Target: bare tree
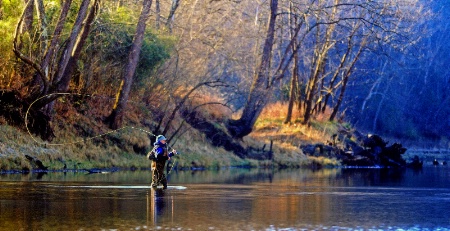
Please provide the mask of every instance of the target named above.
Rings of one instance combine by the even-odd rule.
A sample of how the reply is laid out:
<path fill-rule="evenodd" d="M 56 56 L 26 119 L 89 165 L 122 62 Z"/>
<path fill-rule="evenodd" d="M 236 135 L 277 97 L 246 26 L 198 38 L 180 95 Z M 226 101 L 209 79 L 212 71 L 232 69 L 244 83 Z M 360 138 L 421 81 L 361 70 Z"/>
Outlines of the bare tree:
<path fill-rule="evenodd" d="M 294 60 L 293 64 L 291 80 L 289 86 L 289 96 L 287 114 L 284 123 L 290 123 L 292 118 L 292 114 L 295 101 L 299 92 L 298 79 L 299 81 L 299 64 L 298 66 L 299 58 L 299 53 L 294 51 L 297 49 L 297 41 L 295 37 L 294 39 L 294 32 L 293 30 L 294 26 L 298 24 L 298 17 L 299 16 L 295 15 L 293 3 L 291 0 L 289 3 L 289 22 L 291 26 L 290 27 L 290 39 L 293 41 L 292 46 L 292 51 L 294 54 Z"/>
<path fill-rule="evenodd" d="M 241 138 L 249 134 L 252 130 L 257 118 L 269 100 L 272 89 L 270 85 L 270 62 L 272 55 L 272 50 L 274 43 L 275 29 L 278 6 L 278 0 L 270 0 L 270 14 L 266 37 L 264 45 L 258 72 L 254 78 L 248 99 L 241 116 L 238 120 L 229 120 L 227 127 L 232 136 Z"/>

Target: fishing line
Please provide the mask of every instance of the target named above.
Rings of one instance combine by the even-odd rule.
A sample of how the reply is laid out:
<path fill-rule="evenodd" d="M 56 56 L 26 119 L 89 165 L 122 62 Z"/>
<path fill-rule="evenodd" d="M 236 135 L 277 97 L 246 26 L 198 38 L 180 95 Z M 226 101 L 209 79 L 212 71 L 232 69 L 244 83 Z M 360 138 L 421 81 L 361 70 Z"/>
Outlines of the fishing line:
<path fill-rule="evenodd" d="M 126 129 L 135 129 L 151 135 L 156 137 L 156 135 L 144 129 L 131 126 L 126 126 L 107 132 L 91 137 L 76 141 L 72 142 L 59 143 L 55 143 L 41 142 L 36 139 L 35 138 L 28 127 L 28 115 L 31 108 L 35 103 L 47 97 L 49 97 L 55 95 L 72 95 L 85 96 L 92 97 L 92 95 L 76 93 L 51 93 L 38 98 L 31 103 L 28 108 L 25 115 L 25 126 L 28 133 L 33 140 L 35 142 L 42 145 L 53 146 L 58 146 L 75 144 L 85 142 L 91 140 L 117 132 Z M 173 149 L 172 147 L 167 144 L 168 147 Z"/>
<path fill-rule="evenodd" d="M 73 95 L 86 96 L 93 97 L 90 95 L 85 95 L 77 93 L 52 93 L 38 98 L 31 103 L 28 108 L 25 115 L 25 126 L 27 130 L 28 133 L 33 140 L 35 142 L 42 145 L 55 146 L 69 145 L 74 144 L 81 143 L 110 134 L 126 129 L 135 129 L 141 131 L 155 137 L 157 136 L 149 131 L 148 131 L 141 128 L 130 126 L 126 126 L 107 132 L 91 137 L 82 140 L 71 142 L 59 143 L 55 143 L 41 142 L 36 139 L 35 138 L 32 134 L 28 127 L 28 115 L 31 108 L 35 103 L 44 98 L 49 97 L 53 95 Z M 171 167 L 167 174 L 168 176 L 171 173 L 175 165 L 176 161 L 176 159 L 174 159 L 173 164 L 172 162 Z M 168 148 L 175 150 L 175 149 L 168 144 L 166 144 Z M 174 151 L 176 152 L 173 154 L 178 154 L 178 151 Z"/>

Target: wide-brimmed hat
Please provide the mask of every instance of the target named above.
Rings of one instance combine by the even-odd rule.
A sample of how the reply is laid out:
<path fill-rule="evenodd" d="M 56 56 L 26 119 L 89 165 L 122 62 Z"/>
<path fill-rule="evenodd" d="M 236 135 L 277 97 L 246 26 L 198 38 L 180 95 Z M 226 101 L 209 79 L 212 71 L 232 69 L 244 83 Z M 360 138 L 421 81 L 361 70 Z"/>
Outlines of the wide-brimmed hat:
<path fill-rule="evenodd" d="M 163 140 L 167 140 L 166 139 L 163 135 L 159 135 L 156 137 L 156 141 L 159 142 Z"/>

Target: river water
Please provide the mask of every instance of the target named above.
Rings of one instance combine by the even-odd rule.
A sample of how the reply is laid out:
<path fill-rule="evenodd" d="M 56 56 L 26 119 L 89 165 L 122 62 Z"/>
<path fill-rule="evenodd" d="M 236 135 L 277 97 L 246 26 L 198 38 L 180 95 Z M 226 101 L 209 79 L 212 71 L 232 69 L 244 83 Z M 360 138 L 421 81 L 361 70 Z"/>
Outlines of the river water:
<path fill-rule="evenodd" d="M 445 166 L 426 167 L 420 171 L 383 169 L 356 169 L 286 170 L 276 171 L 265 169 L 244 169 L 234 168 L 215 171 L 184 171 L 172 172 L 169 176 L 169 189 L 150 189 L 150 171 L 123 171 L 100 174 L 87 174 L 83 172 L 49 173 L 41 175 L 35 174 L 10 174 L 0 175 L 0 230 L 450 230 L 450 168 Z"/>

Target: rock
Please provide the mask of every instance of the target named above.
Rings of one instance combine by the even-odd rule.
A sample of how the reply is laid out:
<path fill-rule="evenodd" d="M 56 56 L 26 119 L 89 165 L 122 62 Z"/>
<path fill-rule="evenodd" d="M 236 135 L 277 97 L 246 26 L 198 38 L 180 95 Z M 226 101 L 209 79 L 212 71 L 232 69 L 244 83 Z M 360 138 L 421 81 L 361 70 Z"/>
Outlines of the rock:
<path fill-rule="evenodd" d="M 27 155 L 25 155 L 26 159 L 30 160 L 29 161 L 37 166 L 39 170 L 47 170 L 48 168 L 49 167 L 44 166 L 42 162 L 38 159 L 34 157 Z"/>
<path fill-rule="evenodd" d="M 416 155 L 415 155 L 412 162 L 407 164 L 407 167 L 415 169 L 421 169 L 423 165 L 423 161 L 420 161 L 418 156 Z"/>

